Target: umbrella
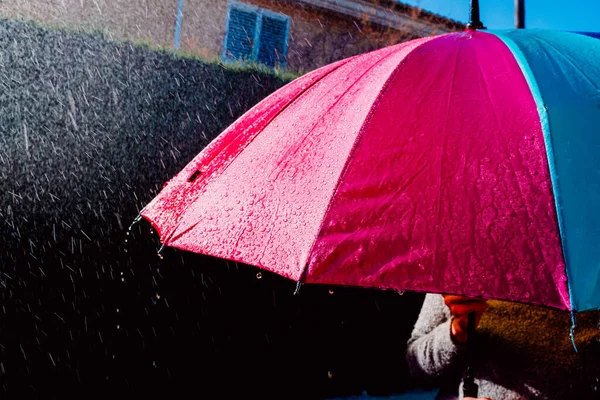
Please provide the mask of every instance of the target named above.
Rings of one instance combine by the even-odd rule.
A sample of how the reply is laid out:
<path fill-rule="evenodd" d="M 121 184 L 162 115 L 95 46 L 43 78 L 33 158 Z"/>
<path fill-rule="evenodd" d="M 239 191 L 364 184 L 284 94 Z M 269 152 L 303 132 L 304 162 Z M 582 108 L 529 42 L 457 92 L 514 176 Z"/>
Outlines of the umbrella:
<path fill-rule="evenodd" d="M 540 30 L 477 31 L 469 30 L 402 43 L 328 65 L 296 79 L 249 110 L 204 149 L 140 212 L 156 229 L 164 245 L 252 264 L 300 282 L 349 285 L 457 294 L 538 304 L 565 310 L 579 311 L 600 308 L 600 251 L 595 244 L 600 237 L 600 218 L 596 208 L 600 201 L 600 41 L 588 35 Z"/>
<path fill-rule="evenodd" d="M 249 110 L 188 163 L 140 213 L 156 228 L 163 245 L 254 265 L 303 283 L 334 284 L 455 294 L 536 304 L 574 312 L 600 308 L 600 212 L 600 41 L 592 35 L 544 30 L 467 31 L 414 40 L 339 61 L 299 77 Z"/>
<path fill-rule="evenodd" d="M 454 294 L 535 304 L 573 312 L 600 309 L 600 212 L 600 42 L 595 34 L 534 30 L 481 31 L 476 6 L 468 30 L 414 40 L 333 63 L 298 78 L 250 109 L 197 155 L 139 214 L 153 224 L 165 246 L 229 259 L 260 267 L 302 283 L 334 284 Z"/>

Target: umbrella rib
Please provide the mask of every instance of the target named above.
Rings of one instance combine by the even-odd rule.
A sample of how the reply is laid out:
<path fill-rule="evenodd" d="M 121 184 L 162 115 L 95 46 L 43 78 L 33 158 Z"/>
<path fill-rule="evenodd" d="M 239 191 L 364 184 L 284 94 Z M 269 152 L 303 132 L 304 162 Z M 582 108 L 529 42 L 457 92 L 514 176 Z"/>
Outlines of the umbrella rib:
<path fill-rule="evenodd" d="M 486 76 L 483 72 L 481 68 L 481 64 L 477 63 L 479 67 L 485 86 L 487 96 L 487 100 L 491 107 L 490 108 L 493 112 L 494 118 L 499 129 L 502 130 L 500 119 L 498 115 L 497 110 L 493 101 L 489 87 L 489 84 Z M 526 214 L 529 226 L 533 225 L 534 218 L 531 214 L 531 210 L 526 205 L 526 197 L 523 191 L 523 186 L 518 179 L 516 181 L 519 194 L 527 212 Z M 535 237 L 536 240 L 531 242 L 536 244 L 537 252 L 543 256 L 542 246 L 540 240 L 538 236 Z M 497 134 L 494 134 L 494 140 L 497 147 L 500 147 L 500 142 L 499 142 Z M 512 171 L 515 175 L 514 167 Z M 491 132 L 497 132 L 492 130 Z M 498 245 L 495 243 L 496 247 Z"/>
<path fill-rule="evenodd" d="M 548 159 L 548 164 L 553 191 L 554 206 L 556 213 L 563 258 L 565 266 L 565 275 L 567 278 L 567 282 L 571 282 L 570 272 L 568 267 L 569 261 L 565 250 L 567 242 L 562 211 L 562 199 L 560 195 L 560 183 L 555 174 L 555 162 L 554 149 L 552 145 L 551 134 L 549 123 L 549 118 L 546 105 L 543 98 L 535 76 L 523 52 L 519 46 L 510 36 L 496 34 L 509 48 L 515 57 L 528 84 L 536 104 L 542 129 L 543 137 Z M 574 308 L 574 299 L 568 283 L 567 284 L 569 299 L 569 307 Z"/>
<path fill-rule="evenodd" d="M 286 103 L 264 126 L 260 131 L 255 134 L 253 138 L 246 143 L 244 148 L 246 148 L 268 125 L 301 96 L 319 82 L 353 59 L 353 57 L 351 57 L 338 65 L 330 71 L 317 79 L 316 79 L 305 88 L 301 90 L 294 96 L 292 100 Z M 162 241 L 165 245 L 172 240 L 179 227 L 184 220 L 183 216 L 194 203 L 192 200 L 179 214 L 177 218 L 179 221 L 167 238 Z M 224 173 L 242 151 L 239 151 L 237 155 L 231 158 L 228 163 L 219 173 L 220 175 Z M 208 180 L 202 181 L 205 187 L 209 180 Z M 214 175 L 210 178 L 214 179 Z"/>
<path fill-rule="evenodd" d="M 577 64 L 573 62 L 571 58 L 564 54 L 555 46 L 547 40 L 541 37 L 536 35 L 531 35 L 536 38 L 541 42 L 543 42 L 546 46 L 551 48 L 556 51 L 556 56 L 560 56 L 572 66 L 594 89 L 598 90 L 599 88 L 594 81 L 587 76 L 581 68 Z M 549 56 L 548 51 L 543 47 L 540 48 Z M 550 58 L 552 57 L 547 57 Z"/>
<path fill-rule="evenodd" d="M 376 66 L 396 53 L 392 50 L 390 53 L 382 57 L 371 65 L 370 67 L 354 80 L 354 82 L 348 86 L 344 92 L 328 107 L 327 112 L 323 113 L 323 116 L 313 123 L 312 127 L 308 130 L 304 137 L 305 138 L 309 137 L 310 135 L 325 117 L 326 114 L 331 110 L 342 100 L 344 96 L 358 81 L 372 70 Z M 308 266 L 308 262 L 306 262 L 300 275 L 299 280 L 300 283 L 304 281 L 306 277 Z M 331 199 L 326 209 L 324 216 L 327 215 L 331 205 Z M 318 232 L 320 232 L 322 228 L 324 218 L 323 216 Z M 259 259 L 259 263 L 266 251 L 266 246 Z M 314 241 L 310 248 L 308 255 L 310 255 L 315 242 Z M 334 190 L 334 193 L 339 183 L 339 177 Z M 343 168 L 341 175 L 343 174 L 344 169 Z"/>
<path fill-rule="evenodd" d="M 323 215 L 317 234 L 309 250 L 307 258 L 310 258 L 318 238 L 323 230 L 324 224 L 332 206 L 332 201 L 339 188 L 340 184 L 348 170 L 352 156 L 356 151 L 375 112 L 374 111 L 377 106 L 381 102 L 383 97 L 391 83 L 402 68 L 421 46 L 425 44 L 448 35 L 443 35 L 431 40 L 420 43 L 407 53 L 390 74 L 372 105 L 364 121 L 354 142 L 340 174 L 335 185 L 329 200 L 327 207 Z M 305 263 L 304 268 L 300 276 L 300 284 L 307 278 L 310 262 L 308 259 Z M 396 53 L 392 52 L 375 63 L 360 77 L 362 77 L 386 59 Z"/>
<path fill-rule="evenodd" d="M 544 132 L 544 123 L 542 127 L 548 160 L 548 164 L 553 191 L 553 195 L 560 238 L 561 250 L 565 266 L 565 275 L 567 278 L 567 291 L 569 295 L 569 304 L 573 314 L 575 310 L 575 300 L 570 286 L 571 280 L 570 271 L 568 267 L 567 243 L 566 228 L 564 222 L 562 198 L 560 191 L 560 181 L 553 176 L 555 174 L 556 162 L 554 154 L 554 147 L 552 141 L 552 133 L 550 130 L 550 124 L 547 106 L 544 102 L 535 77 L 531 69 L 528 65 L 532 80 L 536 83 L 536 89 L 537 93 L 532 91 L 534 94 L 534 99 L 537 105 L 537 97 L 541 104 L 538 104 L 538 108 L 539 113 L 544 112 L 547 132 Z M 561 56 L 592 86 L 597 90 L 599 89 L 576 64 L 548 41 L 536 35 L 534 37 L 551 48 L 555 50 L 557 55 Z M 548 50 L 542 46 L 541 49 L 548 59 L 551 59 Z M 574 329 L 575 322 L 573 318 L 573 324 L 570 330 Z M 541 109 L 539 105 L 544 105 Z M 571 335 L 573 340 L 573 331 Z"/>
<path fill-rule="evenodd" d="M 443 170 L 442 163 L 444 150 L 446 149 L 448 138 L 448 124 L 450 113 L 450 108 L 452 104 L 452 97 L 456 75 L 459 56 L 458 56 L 461 42 L 457 42 L 459 47 L 455 52 L 455 58 L 452 73 L 452 78 L 450 84 L 450 88 L 448 92 L 444 130 L 443 144 L 440 151 L 439 172 L 438 194 L 437 203 L 437 210 L 438 214 L 437 221 L 440 221 L 441 215 L 441 186 Z M 438 240 L 439 236 L 436 230 L 434 245 L 433 258 L 433 265 L 437 265 Z M 443 272 L 443 270 L 437 268 L 434 270 Z"/>

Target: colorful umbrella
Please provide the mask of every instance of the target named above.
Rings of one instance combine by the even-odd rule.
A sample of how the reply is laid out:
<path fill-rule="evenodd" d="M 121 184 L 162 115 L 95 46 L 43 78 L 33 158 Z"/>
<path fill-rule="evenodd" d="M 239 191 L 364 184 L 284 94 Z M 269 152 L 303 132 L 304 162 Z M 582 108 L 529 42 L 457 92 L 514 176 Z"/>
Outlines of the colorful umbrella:
<path fill-rule="evenodd" d="M 212 142 L 163 188 L 141 213 L 155 227 L 164 245 L 254 265 L 300 282 L 349 285 L 453 294 L 517 301 L 576 311 L 600 308 L 600 71 L 600 40 L 584 34 L 539 30 L 478 31 L 469 30 L 402 43 L 328 65 L 293 81 L 252 108 Z"/>

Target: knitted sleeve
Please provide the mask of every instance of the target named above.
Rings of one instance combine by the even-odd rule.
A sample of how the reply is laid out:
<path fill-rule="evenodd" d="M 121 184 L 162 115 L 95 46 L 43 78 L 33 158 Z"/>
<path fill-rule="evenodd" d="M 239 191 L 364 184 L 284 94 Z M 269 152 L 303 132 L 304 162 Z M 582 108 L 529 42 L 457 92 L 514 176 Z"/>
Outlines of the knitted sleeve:
<path fill-rule="evenodd" d="M 419 378 L 436 377 L 459 374 L 464 368 L 464 346 L 453 342 L 450 335 L 450 313 L 443 301 L 443 296 L 436 294 L 427 294 L 408 343 L 406 355 L 409 368 L 412 375 Z"/>

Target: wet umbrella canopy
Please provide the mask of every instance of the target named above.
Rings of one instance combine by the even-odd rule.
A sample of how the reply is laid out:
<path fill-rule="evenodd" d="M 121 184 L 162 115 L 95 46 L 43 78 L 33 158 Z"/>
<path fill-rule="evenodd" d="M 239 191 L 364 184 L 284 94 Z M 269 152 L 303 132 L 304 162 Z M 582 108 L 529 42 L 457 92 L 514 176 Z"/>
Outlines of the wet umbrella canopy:
<path fill-rule="evenodd" d="M 600 308 L 600 251 L 595 243 L 600 236 L 600 218 L 596 210 L 600 200 L 599 135 L 600 40 L 581 34 L 535 30 L 485 32 L 469 30 L 402 43 L 317 69 L 282 88 L 242 116 L 184 168 L 140 214 L 154 224 L 164 245 L 242 262 L 270 270 L 297 281 L 458 294 L 538 304 L 565 310 L 579 311 Z"/>

